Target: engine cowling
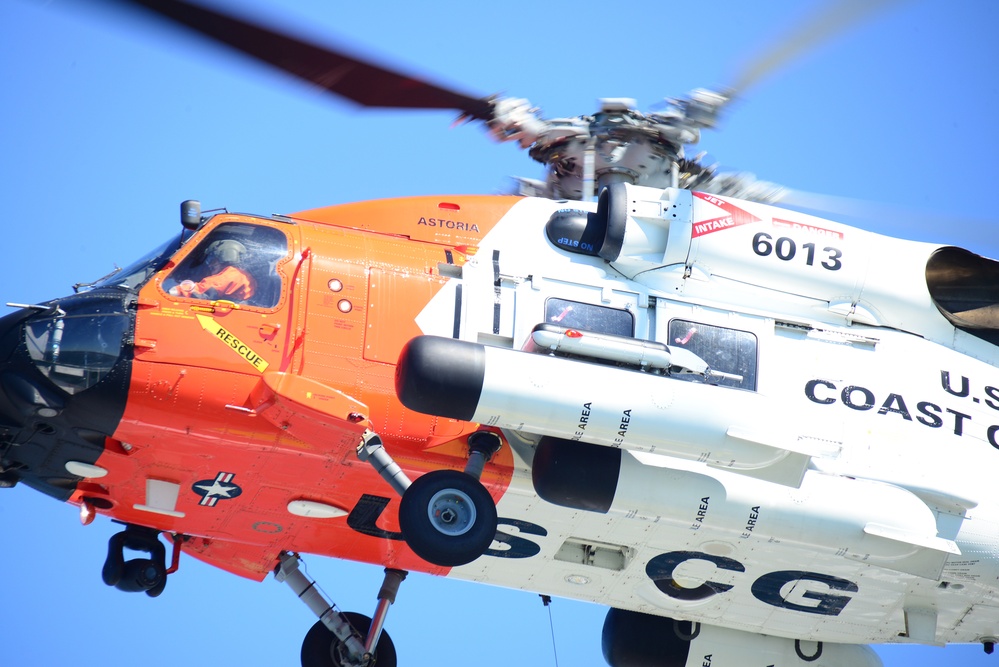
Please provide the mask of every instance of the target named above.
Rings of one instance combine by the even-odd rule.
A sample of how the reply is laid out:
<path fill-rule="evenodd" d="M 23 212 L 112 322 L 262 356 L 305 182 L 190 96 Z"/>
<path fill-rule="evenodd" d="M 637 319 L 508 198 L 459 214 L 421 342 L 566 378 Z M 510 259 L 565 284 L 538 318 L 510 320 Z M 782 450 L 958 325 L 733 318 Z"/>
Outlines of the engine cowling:
<path fill-rule="evenodd" d="M 873 650 L 866 646 L 809 641 L 768 636 L 617 609 L 610 609 L 605 620 L 602 637 L 604 658 L 611 667 L 882 667 L 883 663 Z"/>
<path fill-rule="evenodd" d="M 948 556 L 961 553 L 955 543 L 937 535 L 936 516 L 923 500 L 906 490 L 881 482 L 807 472 L 800 487 L 770 497 L 761 509 L 756 489 L 738 479 L 728 479 L 665 457 L 645 457 L 644 461 L 621 449 L 545 436 L 539 440 L 532 465 L 532 479 L 537 496 L 554 505 L 642 520 L 653 520 L 684 528 L 708 497 L 715 499 L 711 514 L 699 525 L 728 535 L 736 543 L 746 528 L 746 517 L 753 515 L 753 536 L 862 562 L 931 579 L 938 579 Z"/>

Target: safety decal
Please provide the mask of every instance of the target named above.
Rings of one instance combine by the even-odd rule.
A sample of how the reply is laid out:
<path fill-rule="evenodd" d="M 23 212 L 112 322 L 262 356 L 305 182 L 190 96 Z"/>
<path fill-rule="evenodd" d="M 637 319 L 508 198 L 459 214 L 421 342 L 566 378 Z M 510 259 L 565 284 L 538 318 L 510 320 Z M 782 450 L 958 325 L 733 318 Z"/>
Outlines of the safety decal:
<path fill-rule="evenodd" d="M 727 214 L 720 217 L 693 223 L 692 237 L 697 237 L 735 227 L 760 221 L 761 219 L 727 201 L 707 193 L 693 192 L 693 196 L 717 207 L 723 210 Z"/>
<path fill-rule="evenodd" d="M 829 229 L 796 221 L 786 220 L 774 217 L 772 221 L 773 226 L 779 228 L 803 232 L 810 235 L 828 238 L 838 240 L 844 240 L 844 232 Z"/>
<path fill-rule="evenodd" d="M 194 483 L 192 490 L 203 498 L 198 504 L 202 506 L 214 507 L 220 499 L 224 500 L 238 497 L 242 492 L 242 488 L 232 482 L 235 473 L 219 472 L 214 479 L 201 480 Z"/>
<path fill-rule="evenodd" d="M 196 315 L 203 329 L 222 342 L 249 363 L 253 367 L 261 372 L 265 371 L 269 363 L 261 357 L 245 343 L 236 336 L 227 330 L 214 319 L 203 315 Z"/>

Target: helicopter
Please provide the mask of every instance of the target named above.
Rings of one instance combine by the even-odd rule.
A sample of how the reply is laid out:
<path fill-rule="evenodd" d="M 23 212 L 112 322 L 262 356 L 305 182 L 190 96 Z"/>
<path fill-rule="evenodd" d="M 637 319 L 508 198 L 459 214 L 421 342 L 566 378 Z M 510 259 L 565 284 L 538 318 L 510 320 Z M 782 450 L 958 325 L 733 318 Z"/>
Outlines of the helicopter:
<path fill-rule="evenodd" d="M 404 590 L 406 590 L 404 585 L 403 591 Z"/>

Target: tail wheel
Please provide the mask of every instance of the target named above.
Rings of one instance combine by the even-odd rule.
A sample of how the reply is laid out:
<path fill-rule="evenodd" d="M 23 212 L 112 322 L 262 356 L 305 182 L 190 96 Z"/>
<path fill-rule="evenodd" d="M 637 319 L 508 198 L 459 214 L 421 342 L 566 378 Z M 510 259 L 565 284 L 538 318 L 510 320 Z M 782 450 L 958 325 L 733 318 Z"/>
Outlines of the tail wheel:
<path fill-rule="evenodd" d="M 439 470 L 425 474 L 410 485 L 400 503 L 399 515 L 400 525 L 407 544 L 420 557 L 435 565 L 451 567 L 467 564 L 485 553 L 494 539 L 497 527 L 496 507 L 489 493 L 479 481 L 466 473 L 452 470 Z"/>
<path fill-rule="evenodd" d="M 343 644 L 321 621 L 317 621 L 307 634 L 301 649 L 301 667 L 345 667 L 352 664 L 345 659 Z M 388 633 L 383 630 L 368 667 L 396 667 L 397 661 L 396 650 Z M 353 612 L 344 612 L 343 615 L 353 627 L 362 637 L 366 637 L 372 620 L 365 615 Z"/>

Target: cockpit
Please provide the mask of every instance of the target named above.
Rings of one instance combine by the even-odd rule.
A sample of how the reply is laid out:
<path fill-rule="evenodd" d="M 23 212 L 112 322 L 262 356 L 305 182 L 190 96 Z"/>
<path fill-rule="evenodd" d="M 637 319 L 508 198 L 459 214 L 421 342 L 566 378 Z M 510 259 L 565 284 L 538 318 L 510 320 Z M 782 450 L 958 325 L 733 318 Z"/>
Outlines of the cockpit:
<path fill-rule="evenodd" d="M 183 259 L 163 281 L 162 288 L 173 296 L 214 300 L 230 300 L 238 303 L 261 308 L 275 308 L 279 302 L 281 294 L 281 280 L 276 266 L 288 254 L 288 241 L 285 235 L 273 227 L 237 222 L 220 224 L 201 240 L 196 248 Z"/>

